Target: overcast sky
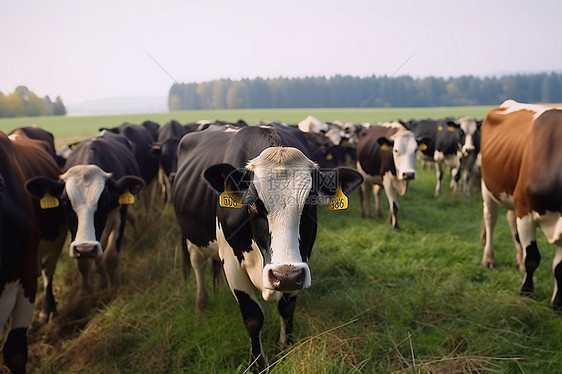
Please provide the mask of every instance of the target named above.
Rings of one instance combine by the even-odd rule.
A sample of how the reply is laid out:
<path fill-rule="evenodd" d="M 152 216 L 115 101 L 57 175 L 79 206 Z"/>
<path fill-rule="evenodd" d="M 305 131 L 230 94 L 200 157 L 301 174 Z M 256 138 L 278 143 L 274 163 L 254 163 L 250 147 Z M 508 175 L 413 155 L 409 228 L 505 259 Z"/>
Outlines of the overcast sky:
<path fill-rule="evenodd" d="M 376 75 L 455 76 L 470 74 L 484 76 L 522 72 L 562 71 L 562 0 L 520 0 L 421 1 L 263 0 L 159 0 L 155 1 L 87 0 L 0 0 L 0 91 L 11 94 L 17 85 L 24 85 L 40 96 L 61 97 L 66 104 L 101 98 L 127 96 L 166 96 L 174 81 L 188 83 L 224 78 L 331 76 L 336 74 L 364 76 Z"/>

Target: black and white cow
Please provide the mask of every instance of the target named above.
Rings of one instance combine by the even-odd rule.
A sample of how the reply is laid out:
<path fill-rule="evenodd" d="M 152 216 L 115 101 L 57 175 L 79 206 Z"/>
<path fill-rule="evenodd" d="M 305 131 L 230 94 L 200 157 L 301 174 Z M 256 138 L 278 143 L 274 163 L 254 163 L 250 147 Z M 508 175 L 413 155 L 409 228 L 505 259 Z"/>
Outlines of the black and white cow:
<path fill-rule="evenodd" d="M 151 155 L 158 160 L 159 164 L 158 176 L 158 180 L 161 190 L 161 194 L 162 200 L 168 203 L 171 202 L 171 176 L 174 175 L 177 169 L 177 150 L 180 139 L 189 132 L 196 131 L 196 126 L 188 127 L 184 126 L 175 120 L 171 120 L 158 129 L 158 134 L 157 141 L 152 144 L 151 149 Z"/>
<path fill-rule="evenodd" d="M 121 135 L 107 133 L 80 142 L 67 159 L 64 172 L 57 181 L 49 178 L 35 178 L 28 182 L 27 187 L 34 196 L 42 196 L 46 190 L 59 200 L 65 211 L 71 236 L 69 251 L 70 256 L 76 258 L 82 277 L 81 292 L 87 294 L 92 292 L 89 277 L 91 261 L 95 260 L 98 266 L 103 268 L 106 275 L 101 280 L 102 287 L 108 283 L 113 290 L 119 285 L 118 266 L 118 256 L 123 234 L 128 205 L 134 203 L 134 196 L 138 194 L 144 185 L 136 159 Z"/>
<path fill-rule="evenodd" d="M 382 216 L 380 204 L 380 188 L 384 188 L 390 208 L 391 225 L 396 229 L 400 228 L 397 219 L 397 213 L 399 208 L 398 196 L 404 196 L 407 191 L 408 181 L 416 178 L 415 164 L 418 145 L 414 133 L 408 130 L 398 122 L 375 125 L 364 129 L 360 132 L 357 148 L 357 168 L 365 178 L 361 188 L 362 217 L 369 217 L 370 195 L 372 190 L 375 200 L 375 215 Z"/>
<path fill-rule="evenodd" d="M 463 186 L 463 191 L 466 197 L 470 196 L 472 187 L 476 187 L 479 188 L 480 180 L 480 167 L 479 163 L 480 155 L 480 127 L 482 122 L 475 119 L 475 118 L 466 116 L 458 119 L 461 128 L 465 135 L 465 141 L 462 148 L 462 156 L 460 161 L 461 175 L 461 179 Z"/>
<path fill-rule="evenodd" d="M 263 368 L 268 365 L 261 340 L 264 313 L 255 295 L 256 287 L 265 301 L 276 301 L 282 322 L 280 340 L 282 346 L 290 343 L 297 291 L 311 286 L 311 275 L 308 262 L 316 235 L 316 205 L 324 198 L 336 194 L 339 186 L 345 195 L 361 184 L 362 178 L 356 170 L 343 168 L 322 171 L 294 145 L 298 145 L 291 133 L 272 126 L 251 126 L 235 131 L 224 131 L 189 133 L 182 138 L 178 151 L 178 169 L 174 182 L 173 202 L 182 237 L 182 245 L 188 254 L 197 282 L 196 308 L 201 309 L 208 303 L 204 285 L 205 264 L 209 258 L 222 262 L 228 284 L 238 303 L 243 320 L 251 339 L 251 359 Z"/>
<path fill-rule="evenodd" d="M 435 196 L 439 196 L 441 191 L 441 183 L 443 176 L 443 164 L 451 170 L 451 189 L 456 192 L 458 181 L 460 178 L 460 165 L 462 154 L 462 150 L 465 143 L 465 135 L 456 119 L 445 119 L 443 120 L 429 120 L 411 121 L 405 122 L 405 127 L 415 133 L 417 139 L 426 139 L 423 143 L 427 145 L 420 150 L 422 159 L 434 161 L 436 173 L 436 179 Z"/>

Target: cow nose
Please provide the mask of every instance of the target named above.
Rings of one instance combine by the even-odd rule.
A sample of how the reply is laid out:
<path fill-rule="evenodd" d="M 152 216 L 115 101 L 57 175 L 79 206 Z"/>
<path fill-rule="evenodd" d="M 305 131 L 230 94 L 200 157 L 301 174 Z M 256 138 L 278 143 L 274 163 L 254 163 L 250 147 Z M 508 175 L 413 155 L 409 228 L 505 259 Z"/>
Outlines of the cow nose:
<path fill-rule="evenodd" d="M 416 173 L 414 172 L 403 172 L 402 175 L 402 179 L 405 180 L 412 180 L 416 178 Z"/>
<path fill-rule="evenodd" d="M 273 286 L 275 290 L 283 292 L 289 292 L 298 290 L 302 289 L 305 279 L 305 273 L 304 269 L 300 269 L 289 265 L 283 265 L 274 269 L 270 269 L 268 276 L 270 281 Z"/>
<path fill-rule="evenodd" d="M 71 249 L 70 253 L 71 257 L 84 258 L 88 258 L 101 257 L 102 254 L 101 247 L 98 243 L 93 242 L 89 243 L 71 243 Z"/>

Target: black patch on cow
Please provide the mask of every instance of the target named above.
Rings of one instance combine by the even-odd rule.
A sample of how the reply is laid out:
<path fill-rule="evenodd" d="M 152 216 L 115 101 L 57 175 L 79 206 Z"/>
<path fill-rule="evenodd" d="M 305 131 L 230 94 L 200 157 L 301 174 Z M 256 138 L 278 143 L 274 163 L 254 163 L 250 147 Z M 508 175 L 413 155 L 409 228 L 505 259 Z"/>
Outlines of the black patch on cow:
<path fill-rule="evenodd" d="M 251 299 L 249 295 L 243 291 L 235 289 L 233 291 L 237 300 L 245 327 L 249 334 L 251 339 L 251 346 L 252 360 L 260 356 L 261 350 L 260 333 L 263 326 L 264 319 L 264 315 L 259 305 L 255 301 Z"/>
<path fill-rule="evenodd" d="M 267 216 L 268 212 L 263 204 L 262 200 L 258 199 L 248 206 L 248 210 L 249 214 L 253 238 L 261 252 L 264 260 L 266 264 L 271 262 L 271 245 L 272 237 Z"/>

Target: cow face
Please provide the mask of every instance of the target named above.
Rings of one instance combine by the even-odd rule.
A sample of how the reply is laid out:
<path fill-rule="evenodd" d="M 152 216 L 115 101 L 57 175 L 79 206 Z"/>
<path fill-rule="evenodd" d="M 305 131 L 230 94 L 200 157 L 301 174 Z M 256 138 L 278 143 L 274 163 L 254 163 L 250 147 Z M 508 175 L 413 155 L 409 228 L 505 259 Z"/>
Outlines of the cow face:
<path fill-rule="evenodd" d="M 245 170 L 236 170 L 233 166 L 226 164 L 215 165 L 207 169 L 203 175 L 216 191 L 223 192 L 236 185 L 251 224 L 253 238 L 263 256 L 263 288 L 286 292 L 292 292 L 311 286 L 311 274 L 307 263 L 316 233 L 316 205 L 320 202 L 328 202 L 327 196 L 335 194 L 337 187 L 334 182 L 340 182 L 344 193 L 348 193 L 362 183 L 362 177 L 358 172 L 346 169 L 344 181 L 336 181 L 337 169 L 324 173 L 318 170 L 315 164 L 295 148 L 273 147 L 264 150 L 260 155 L 249 162 Z"/>
<path fill-rule="evenodd" d="M 465 136 L 464 144 L 462 146 L 462 154 L 465 158 L 471 153 L 475 152 L 474 135 L 476 133 L 478 126 L 476 120 L 473 118 L 467 117 L 463 117 L 459 119 L 460 127 L 463 132 Z"/>
<path fill-rule="evenodd" d="M 418 146 L 415 136 L 411 131 L 399 131 L 392 136 L 392 140 L 385 138 L 379 138 L 378 142 L 381 147 L 381 150 L 391 150 L 396 171 L 396 176 L 398 180 L 411 180 L 416 178 L 415 166 L 416 160 L 416 154 Z"/>
<path fill-rule="evenodd" d="M 70 257 L 102 257 L 103 250 L 100 239 L 105 228 L 108 218 L 117 214 L 117 209 L 120 203 L 120 196 L 127 191 L 134 195 L 138 193 L 144 184 L 141 178 L 126 175 L 117 181 L 111 179 L 112 174 L 105 172 L 96 165 L 78 165 L 71 167 L 68 171 L 61 175 L 59 181 L 54 181 L 41 177 L 32 179 L 26 184 L 26 188 L 34 195 L 39 198 L 43 197 L 47 191 L 61 202 L 65 211 L 72 241 L 69 250 Z"/>

